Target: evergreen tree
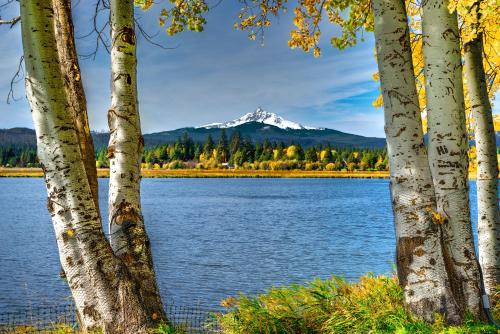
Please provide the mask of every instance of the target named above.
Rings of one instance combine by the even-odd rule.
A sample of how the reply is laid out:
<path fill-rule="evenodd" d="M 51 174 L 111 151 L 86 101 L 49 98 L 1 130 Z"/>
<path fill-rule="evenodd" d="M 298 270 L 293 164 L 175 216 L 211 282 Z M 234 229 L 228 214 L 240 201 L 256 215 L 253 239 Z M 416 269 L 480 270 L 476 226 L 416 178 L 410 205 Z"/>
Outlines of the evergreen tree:
<path fill-rule="evenodd" d="M 241 135 L 239 131 L 234 131 L 236 132 L 233 132 L 230 139 L 229 150 L 230 154 L 233 155 L 237 152 L 240 147 L 241 143 Z"/>
<path fill-rule="evenodd" d="M 190 136 L 185 132 L 180 140 L 179 144 L 179 148 L 181 152 L 181 160 L 185 161 L 194 159 L 194 143 Z"/>
<path fill-rule="evenodd" d="M 296 146 L 296 159 L 300 161 L 303 161 L 305 157 L 303 148 L 302 147 L 298 142 L 295 146 Z"/>
<path fill-rule="evenodd" d="M 161 152 L 159 157 L 162 162 L 164 162 L 164 163 L 169 161 L 169 158 L 168 151 L 167 147 L 163 146 L 161 148 Z"/>
<path fill-rule="evenodd" d="M 250 136 L 246 136 L 243 141 L 242 143 L 242 147 L 240 150 L 244 153 L 245 159 L 245 161 L 250 163 L 254 162 L 255 150 L 252 140 Z"/>
<path fill-rule="evenodd" d="M 235 154 L 231 156 L 231 161 L 234 165 L 239 167 L 244 165 L 243 164 L 246 162 L 246 155 L 244 151 L 242 150 L 238 150 Z"/>
<path fill-rule="evenodd" d="M 309 147 L 311 148 L 306 149 L 305 154 L 305 160 L 309 162 L 316 162 L 318 159 L 316 149 L 313 147 Z"/>
<path fill-rule="evenodd" d="M 331 148 L 330 145 L 327 145 L 324 150 L 324 154 L 322 158 L 322 162 L 325 163 L 330 163 L 334 161 L 333 158 L 333 156 L 331 152 Z"/>
<path fill-rule="evenodd" d="M 260 161 L 267 161 L 272 160 L 273 156 L 273 150 L 271 142 L 267 139 L 266 139 L 263 144 L 262 149 L 262 153 L 260 157 L 257 159 Z"/>
<path fill-rule="evenodd" d="M 200 143 L 195 143 L 194 148 L 194 157 L 192 157 L 196 160 L 199 160 L 200 156 L 202 152 L 202 147 Z"/>
<path fill-rule="evenodd" d="M 207 160 L 211 158 L 215 145 L 211 135 L 209 134 L 203 148 L 203 153 L 205 157 Z"/>
<path fill-rule="evenodd" d="M 258 143 L 256 143 L 255 148 L 253 160 L 255 163 L 255 161 L 259 161 L 262 155 L 263 149 L 263 148 L 262 144 Z"/>
<path fill-rule="evenodd" d="M 285 146 L 284 142 L 280 142 L 276 147 L 277 154 L 275 158 L 275 160 L 279 160 L 283 159 L 284 153 L 285 148 L 286 150 L 286 144 Z"/>
<path fill-rule="evenodd" d="M 228 144 L 226 135 L 225 130 L 226 129 L 222 129 L 220 133 L 219 141 L 218 141 L 216 154 L 216 158 L 219 163 L 223 163 L 228 162 L 229 152 Z"/>

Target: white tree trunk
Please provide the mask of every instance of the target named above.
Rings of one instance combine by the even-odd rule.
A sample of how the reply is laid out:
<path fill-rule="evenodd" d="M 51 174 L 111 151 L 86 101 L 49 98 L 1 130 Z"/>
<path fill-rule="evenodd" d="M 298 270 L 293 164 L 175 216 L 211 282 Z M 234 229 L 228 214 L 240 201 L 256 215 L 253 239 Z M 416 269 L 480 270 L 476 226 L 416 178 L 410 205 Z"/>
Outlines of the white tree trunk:
<path fill-rule="evenodd" d="M 55 38 L 52 0 L 39 1 L 21 0 L 22 31 L 27 95 L 30 104 L 37 137 L 38 156 L 43 168 L 48 195 L 48 210 L 51 215 L 57 241 L 61 263 L 65 273 L 76 305 L 78 316 L 84 330 L 103 329 L 107 333 L 142 333 L 146 332 L 147 317 L 142 308 L 133 283 L 123 263 L 115 257 L 102 231 L 101 220 L 95 206 L 80 149 L 78 134 L 70 107 L 58 58 L 58 51 Z"/>
<path fill-rule="evenodd" d="M 408 26 L 404 0 L 373 0 L 373 4 L 377 57 L 384 103 L 385 129 L 390 166 L 391 186 L 397 243 L 397 266 L 400 283 L 404 289 L 406 302 L 414 313 L 432 323 L 435 313 L 445 314 L 449 322 L 460 322 L 461 318 L 452 293 L 442 251 L 440 226 L 434 224 L 431 215 L 436 206 L 434 190 L 432 179 L 423 138 L 422 124 L 418 99 L 415 85 Z"/>
<path fill-rule="evenodd" d="M 53 5 L 56 28 L 55 30 L 57 47 L 62 74 L 64 79 L 66 92 L 69 102 L 69 109 L 73 114 L 77 134 L 89 184 L 93 195 L 94 203 L 98 212 L 99 212 L 97 173 L 95 160 L 93 140 L 91 136 L 87 112 L 87 104 L 81 76 L 76 48 L 74 40 L 74 32 L 71 11 L 71 0 L 54 0 Z"/>
<path fill-rule="evenodd" d="M 475 137 L 477 160 L 477 180 L 478 218 L 478 242 L 479 258 L 483 274 L 486 291 L 491 295 L 495 293 L 495 288 L 500 282 L 500 221 L 498 189 L 498 168 L 496 140 L 491 106 L 488 95 L 482 55 L 483 51 L 482 34 L 478 34 L 477 38 L 464 45 L 465 74 L 475 126 Z"/>
<path fill-rule="evenodd" d="M 110 140 L 108 150 L 110 162 L 109 211 L 110 241 L 115 254 L 125 261 L 131 274 L 139 286 L 143 305 L 153 321 L 165 320 L 165 316 L 156 282 L 149 239 L 146 232 L 141 210 L 140 193 L 140 168 L 143 149 L 143 138 L 141 133 L 140 118 L 138 108 L 136 64 L 136 42 L 133 0 L 111 0 L 110 4 L 111 8 L 111 36 L 112 40 L 111 59 L 111 79 L 112 101 L 108 116 L 110 132 Z"/>
<path fill-rule="evenodd" d="M 463 306 L 462 315 L 467 309 L 476 316 L 482 316 L 479 269 L 475 251 L 470 218 L 468 176 L 468 136 L 466 128 L 459 33 L 456 13 L 450 15 L 447 0 L 428 0 L 423 2 L 423 13 L 422 20 L 425 85 L 427 106 L 429 143 L 428 148 L 430 165 L 436 194 L 438 212 L 445 220 L 443 227 L 446 249 L 445 257 L 454 294 L 459 306 Z"/>

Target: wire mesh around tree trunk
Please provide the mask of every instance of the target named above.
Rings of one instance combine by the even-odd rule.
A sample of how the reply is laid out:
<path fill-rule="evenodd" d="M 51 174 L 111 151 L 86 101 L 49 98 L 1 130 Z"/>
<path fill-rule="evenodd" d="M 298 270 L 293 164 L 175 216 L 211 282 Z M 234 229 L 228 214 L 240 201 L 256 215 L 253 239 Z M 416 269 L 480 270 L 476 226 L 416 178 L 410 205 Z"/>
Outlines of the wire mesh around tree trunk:
<path fill-rule="evenodd" d="M 78 331 L 78 325 L 76 317 L 76 312 L 73 304 L 48 307 L 26 308 L 28 309 L 12 312 L 0 313 L 0 333 L 20 333 L 24 334 L 39 333 L 50 333 L 55 330 L 58 333 L 72 333 Z M 194 307 L 170 305 L 165 308 L 170 324 L 176 329 L 178 333 L 219 333 L 219 328 L 215 319 L 214 312 Z"/>

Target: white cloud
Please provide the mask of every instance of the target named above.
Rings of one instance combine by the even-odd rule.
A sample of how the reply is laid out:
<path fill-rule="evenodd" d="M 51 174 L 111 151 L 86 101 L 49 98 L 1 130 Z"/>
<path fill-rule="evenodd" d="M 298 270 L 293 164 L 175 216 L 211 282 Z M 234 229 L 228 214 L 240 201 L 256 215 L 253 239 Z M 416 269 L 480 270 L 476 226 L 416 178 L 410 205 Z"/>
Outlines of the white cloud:
<path fill-rule="evenodd" d="M 232 25 L 238 9 L 237 4 L 222 4 L 210 14 L 206 31 L 200 34 L 187 32 L 170 40 L 162 31 L 156 39 L 169 46 L 179 45 L 177 49 L 165 51 L 150 45 L 139 39 L 139 85 L 141 117 L 144 133 L 233 119 L 260 106 L 305 124 L 330 127 L 345 131 L 369 135 L 383 135 L 383 127 L 380 123 L 380 113 L 371 108 L 371 97 L 358 97 L 377 93 L 377 84 L 371 80 L 371 75 L 377 69 L 373 54 L 373 40 L 369 37 L 365 43 L 343 52 L 335 51 L 324 42 L 322 58 L 317 59 L 298 50 L 290 50 L 286 43 L 291 23 L 284 18 L 266 34 L 266 45 L 262 48 L 255 42 L 248 41 L 245 33 L 234 31 Z M 109 104 L 109 54 L 100 51 L 95 61 L 81 61 L 83 83 L 86 88 L 90 122 L 93 129 L 102 130 L 108 128 L 106 115 Z M 21 53 L 20 33 L 17 28 L 9 32 L 0 54 L 0 70 L 4 73 L 15 72 L 17 58 Z M 7 106 L 0 102 L 0 127 L 31 126 L 31 121 L 26 102 L 20 102 Z M 87 32 L 90 20 L 90 9 L 81 2 L 76 8 L 76 36 L 82 36 Z M 140 14 L 140 20 L 149 31 L 157 30 L 157 12 L 152 11 Z M 86 53 L 93 47 L 94 39 L 77 39 L 79 52 Z M 9 83 L 3 77 L 0 81 L 0 94 L 7 93 Z M 22 83 L 18 88 L 18 94 L 22 94 Z"/>

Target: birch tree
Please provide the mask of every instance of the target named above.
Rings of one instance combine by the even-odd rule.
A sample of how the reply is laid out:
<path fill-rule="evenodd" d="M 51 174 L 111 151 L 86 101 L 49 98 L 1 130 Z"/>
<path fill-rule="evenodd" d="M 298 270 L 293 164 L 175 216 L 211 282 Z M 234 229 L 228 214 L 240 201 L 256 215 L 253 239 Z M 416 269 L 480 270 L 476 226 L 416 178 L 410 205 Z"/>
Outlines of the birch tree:
<path fill-rule="evenodd" d="M 450 281 L 459 306 L 463 308 L 461 312 L 469 311 L 478 316 L 482 316 L 479 267 L 475 252 L 470 216 L 468 177 L 468 135 L 466 126 L 459 33 L 456 13 L 450 14 L 447 0 L 428 0 L 423 2 L 422 30 L 425 85 L 429 140 L 428 145 L 429 159 L 436 195 L 438 213 L 442 217 L 447 265 L 450 267 Z"/>
<path fill-rule="evenodd" d="M 53 5 L 54 12 L 56 41 L 59 60 L 64 81 L 65 90 L 69 100 L 69 110 L 73 116 L 78 137 L 78 140 L 84 163 L 87 177 L 96 209 L 99 213 L 97 172 L 94 154 L 94 148 L 88 120 L 87 107 L 85 94 L 82 82 L 78 58 L 74 37 L 74 32 L 71 11 L 71 2 L 66 0 L 54 0 Z"/>
<path fill-rule="evenodd" d="M 110 139 L 108 149 L 108 156 L 110 160 L 109 207 L 109 220 L 110 242 L 115 254 L 127 264 L 131 274 L 139 286 L 142 303 L 149 314 L 153 315 L 155 319 L 166 319 L 156 281 L 149 239 L 145 229 L 140 200 L 140 169 L 144 143 L 141 131 L 137 92 L 137 71 L 136 42 L 133 0 L 110 0 L 110 21 L 112 45 L 111 50 L 111 106 L 108 112 L 108 118 L 110 133 Z"/>
<path fill-rule="evenodd" d="M 468 135 L 465 127 L 464 98 L 461 76 L 460 51 L 460 40 L 456 15 L 450 15 L 447 1 L 424 1 L 424 18 L 417 22 L 412 19 L 412 28 L 420 29 L 421 20 L 424 20 L 423 43 L 426 49 L 425 72 L 425 94 L 419 94 L 432 118 L 431 124 L 433 133 L 430 135 L 429 158 L 436 198 L 437 212 L 432 212 L 435 222 L 441 225 L 443 252 L 448 277 L 460 318 L 468 311 L 479 317 L 483 316 L 480 294 L 480 273 L 474 248 L 470 218 L 467 164 Z M 297 28 L 290 32 L 289 47 L 300 48 L 307 52 L 312 50 L 315 56 L 320 56 L 319 39 L 321 34 L 320 23 L 325 15 L 331 23 L 341 26 L 341 36 L 334 36 L 331 40 L 332 45 L 341 49 L 357 44 L 360 30 L 370 31 L 374 29 L 373 20 L 382 20 L 375 8 L 384 8 L 375 2 L 372 18 L 368 0 L 352 0 L 339 2 L 314 0 L 302 0 L 294 10 L 294 24 Z M 258 2 L 261 9 L 256 16 L 250 6 L 244 7 L 235 26 L 239 29 L 250 31 L 249 37 L 254 40 L 270 23 L 269 18 L 279 14 L 280 9 L 285 10 L 286 0 L 262 0 Z M 386 83 L 382 83 L 385 113 L 388 113 L 387 101 L 390 97 L 387 91 Z M 392 47 L 387 45 L 381 46 L 381 36 L 376 33 L 377 53 L 383 52 L 383 47 Z M 418 83 L 417 77 L 423 79 L 419 69 L 413 69 L 412 84 Z M 395 164 L 400 157 L 390 154 L 391 169 L 398 168 Z M 393 53 L 402 59 L 403 52 L 399 44 L 394 42 L 398 49 Z M 391 133 L 387 130 L 388 146 L 393 146 L 399 139 L 390 144 Z M 406 266 L 403 258 L 398 258 L 397 267 Z M 387 11 L 395 10 L 394 4 L 385 3 Z M 495 17 L 493 9 L 487 9 L 490 18 Z M 381 72 L 383 67 L 379 54 L 377 58 Z M 496 57 L 491 51 L 485 54 L 490 57 Z M 412 58 L 407 56 L 406 61 L 412 63 Z M 389 22 L 390 17 L 385 17 L 384 21 Z M 396 216 L 396 227 L 399 220 Z M 426 294 L 422 289 L 418 292 Z M 382 61 L 389 57 L 383 56 Z"/>
<path fill-rule="evenodd" d="M 496 139 L 491 106 L 489 99 L 485 73 L 483 65 L 483 34 L 478 29 L 477 23 L 472 25 L 476 36 L 464 44 L 465 75 L 474 123 L 474 136 L 476 145 L 477 163 L 477 176 L 476 180 L 478 209 L 478 242 L 479 258 L 486 290 L 488 294 L 493 295 L 496 287 L 500 282 L 500 216 L 498 199 L 498 165 L 496 148 Z M 472 21 L 479 22 L 479 10 L 480 2 L 476 2 L 472 7 L 470 15 L 475 15 L 477 20 Z"/>
<path fill-rule="evenodd" d="M 406 302 L 414 313 L 428 321 L 433 321 L 435 313 L 445 314 L 449 322 L 458 322 L 462 320 L 459 308 L 455 301 L 442 250 L 441 227 L 432 219 L 436 204 L 434 188 L 426 150 L 424 143 L 418 98 L 415 85 L 408 26 L 404 0 L 373 0 L 373 6 L 377 56 L 384 106 L 385 129 L 390 166 L 391 190 L 396 231 L 398 277 L 405 293 Z"/>
<path fill-rule="evenodd" d="M 21 0 L 21 18 L 27 94 L 35 127 L 39 160 L 43 168 L 48 196 L 48 210 L 51 215 L 54 228 L 62 266 L 74 299 L 79 321 L 84 330 L 103 330 L 107 333 L 146 333 L 159 317 L 143 306 L 143 295 L 136 276 L 127 266 L 127 262 L 115 255 L 102 230 L 101 221 L 87 173 L 81 140 L 78 113 L 83 111 L 75 107 L 74 98 L 68 88 L 67 80 L 75 77 L 68 77 L 67 68 L 59 63 L 64 58 L 57 42 L 57 34 L 63 32 L 58 25 L 62 24 L 61 13 L 53 9 L 57 2 L 52 0 L 41 2 Z M 70 29 L 67 25 L 64 29 Z"/>

